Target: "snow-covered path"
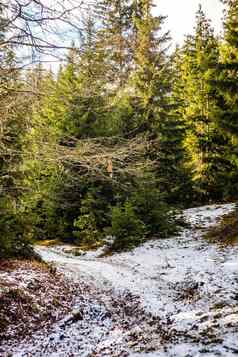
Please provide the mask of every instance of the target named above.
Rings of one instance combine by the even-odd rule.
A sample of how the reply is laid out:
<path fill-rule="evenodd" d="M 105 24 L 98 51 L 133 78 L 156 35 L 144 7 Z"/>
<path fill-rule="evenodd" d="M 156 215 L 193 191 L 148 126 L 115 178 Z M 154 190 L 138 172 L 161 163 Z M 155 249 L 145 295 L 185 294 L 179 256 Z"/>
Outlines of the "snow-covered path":
<path fill-rule="evenodd" d="M 136 305 L 135 314 L 142 314 L 137 317 L 136 336 L 143 336 L 144 342 L 139 344 L 140 339 L 136 338 L 134 345 L 128 337 L 128 332 L 120 326 L 120 322 L 112 318 L 106 320 L 108 325 L 98 330 L 92 338 L 92 331 L 88 332 L 89 345 L 94 343 L 94 347 L 77 353 L 75 347 L 80 341 L 76 338 L 75 325 L 69 329 L 67 343 L 59 342 L 57 348 L 57 328 L 52 333 L 51 340 L 47 340 L 47 348 L 42 356 L 179 356 L 232 356 L 238 353 L 238 246 L 225 247 L 207 242 L 201 237 L 209 226 L 214 225 L 219 218 L 233 209 L 235 205 L 224 205 L 222 206 L 209 206 L 185 210 L 185 216 L 191 224 L 191 228 L 185 230 L 180 236 L 164 240 L 150 241 L 131 252 L 119 254 L 104 258 L 100 258 L 95 254 L 78 257 L 63 253 L 59 248 L 38 248 L 39 252 L 46 261 L 53 262 L 65 274 L 78 281 L 85 281 L 95 289 L 95 296 L 100 296 L 102 303 L 119 296 L 121 300 L 128 298 L 128 303 Z M 28 353 L 22 353 L 24 346 L 20 347 L 21 352 L 15 352 L 14 356 L 40 356 L 39 347 L 32 354 L 33 348 L 29 346 L 25 349 Z M 158 321 L 157 332 L 155 326 L 152 330 L 147 326 L 154 325 L 149 322 L 145 324 L 146 318 Z M 98 325 L 98 320 L 91 323 L 94 327 Z M 77 326 L 77 337 L 80 332 L 79 326 Z M 162 331 L 166 334 L 166 338 L 162 338 Z M 115 300 L 115 304 L 120 304 L 119 300 Z M 124 307 L 120 307 L 120 315 Z M 41 346 L 45 344 L 44 337 Z M 83 340 L 85 344 L 85 335 Z"/>

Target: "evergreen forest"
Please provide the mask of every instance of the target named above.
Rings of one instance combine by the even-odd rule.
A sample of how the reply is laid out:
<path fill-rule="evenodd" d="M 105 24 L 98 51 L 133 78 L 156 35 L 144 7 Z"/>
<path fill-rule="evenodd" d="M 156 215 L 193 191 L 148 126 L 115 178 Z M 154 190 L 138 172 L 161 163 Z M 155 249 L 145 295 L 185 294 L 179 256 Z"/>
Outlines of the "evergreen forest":
<path fill-rule="evenodd" d="M 33 254 L 33 243 L 45 240 L 68 243 L 83 247 L 97 248 L 107 242 L 109 251 L 118 252 L 131 249 L 151 238 L 162 239 L 176 234 L 185 223 L 181 214 L 182 209 L 210 204 L 234 202 L 238 199 L 238 0 L 227 0 L 224 18 L 224 32 L 222 36 L 217 36 L 201 6 L 197 10 L 195 30 L 184 38 L 184 43 L 174 48 L 169 33 L 165 30 L 166 18 L 155 14 L 154 8 L 157 2 L 152 0 L 98 0 L 89 5 L 80 18 L 80 29 L 72 37 L 70 46 L 63 50 L 65 57 L 59 66 L 45 66 L 43 46 L 37 44 L 37 28 L 33 32 L 32 52 L 42 52 L 39 61 L 26 66 L 24 47 L 26 40 L 23 34 L 15 36 L 9 16 L 8 2 L 0 0 L 0 258 L 30 258 Z M 28 31 L 26 18 L 24 32 Z M 41 3 L 33 0 L 34 6 Z"/>

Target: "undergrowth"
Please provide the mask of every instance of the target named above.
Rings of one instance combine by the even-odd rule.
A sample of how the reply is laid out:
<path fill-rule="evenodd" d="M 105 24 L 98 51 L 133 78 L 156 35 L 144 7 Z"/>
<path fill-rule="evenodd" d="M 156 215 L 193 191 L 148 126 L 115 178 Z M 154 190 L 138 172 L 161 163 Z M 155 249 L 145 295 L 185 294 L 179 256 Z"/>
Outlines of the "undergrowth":
<path fill-rule="evenodd" d="M 237 209 L 229 214 L 224 216 L 218 225 L 210 229 L 206 235 L 205 238 L 213 242 L 223 242 L 221 243 L 229 244 L 238 243 L 238 207 Z"/>

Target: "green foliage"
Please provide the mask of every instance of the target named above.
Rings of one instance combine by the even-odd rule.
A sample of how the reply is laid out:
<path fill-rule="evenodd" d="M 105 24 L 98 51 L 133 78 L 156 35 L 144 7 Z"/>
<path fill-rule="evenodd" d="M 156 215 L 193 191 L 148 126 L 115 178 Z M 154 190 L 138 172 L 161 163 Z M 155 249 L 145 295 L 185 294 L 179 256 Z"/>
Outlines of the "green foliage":
<path fill-rule="evenodd" d="M 152 15 L 153 1 L 149 0 L 136 1 L 136 7 L 133 14 L 133 23 L 134 27 L 136 48 L 134 50 L 135 69 L 132 73 L 132 87 L 135 92 L 141 112 L 143 116 L 143 120 L 140 131 L 146 131 L 157 137 L 158 122 L 165 118 L 168 104 L 167 100 L 170 86 L 170 74 L 167 57 L 164 50 L 170 38 L 168 33 L 163 33 L 162 26 L 165 19 L 162 15 L 156 17 Z"/>
<path fill-rule="evenodd" d="M 18 70 L 14 69 L 16 66 L 16 62 L 13 50 L 6 46 L 0 53 L 0 114 L 1 118 L 0 131 L 0 260 L 4 257 L 28 257 L 34 253 L 30 245 L 30 234 L 27 220 L 20 206 L 20 197 L 24 188 L 22 186 L 24 178 L 21 170 L 23 139 L 26 132 L 29 117 L 28 116 L 31 112 L 31 98 L 23 94 L 19 96 L 17 91 L 21 92 L 24 86 L 20 78 L 20 74 Z M 2 33 L 0 37 L 5 37 Z"/>
<path fill-rule="evenodd" d="M 178 107 L 177 99 L 178 95 L 175 99 L 175 93 L 171 93 L 171 88 L 178 71 L 176 64 L 172 66 L 166 54 L 165 49 L 170 38 L 168 33 L 163 33 L 163 25 L 165 18 L 161 16 L 156 17 L 152 15 L 153 1 L 149 0 L 138 1 L 133 18 L 137 41 L 137 47 L 135 50 L 135 69 L 132 75 L 132 85 L 137 96 L 137 105 L 134 111 L 134 121 L 137 125 L 137 128 L 133 130 L 135 135 L 139 132 L 144 132 L 150 138 L 151 142 L 148 148 L 148 157 L 155 161 L 156 174 L 159 178 L 161 191 L 164 193 L 164 199 L 174 205 L 178 204 L 181 200 L 185 201 L 191 191 L 189 184 L 189 176 L 184 166 L 185 156 L 185 151 L 183 146 L 183 142 L 185 131 L 181 118 L 176 110 Z M 131 124 L 132 120 L 126 122 Z"/>
<path fill-rule="evenodd" d="M 188 36 L 182 50 L 177 52 L 178 76 L 174 85 L 174 92 L 175 98 L 179 104 L 177 112 L 181 119 L 185 129 L 182 142 L 186 153 L 184 157 L 185 168 L 192 180 L 190 192 L 193 200 L 200 203 L 227 199 L 233 196 L 234 192 L 231 187 L 238 178 L 231 178 L 229 173 L 234 172 L 235 166 L 234 160 L 229 152 L 233 148 L 233 152 L 236 156 L 234 147 L 221 129 L 219 123 L 219 117 L 221 113 L 221 97 L 214 83 L 214 78 L 216 78 L 219 58 L 219 43 L 213 32 L 213 31 L 200 6 L 197 16 L 197 22 L 194 36 Z"/>
<path fill-rule="evenodd" d="M 152 237 L 157 236 L 160 238 L 165 238 L 177 232 L 178 227 L 175 222 L 175 216 L 169 205 L 165 201 L 163 196 L 159 190 L 156 186 L 156 179 L 152 176 L 145 176 L 139 184 L 137 189 L 132 195 L 130 201 L 133 207 L 136 214 L 144 224 L 146 228 L 148 236 Z"/>
<path fill-rule="evenodd" d="M 121 207 L 114 207 L 112 211 L 112 222 L 111 233 L 115 238 L 111 248 L 114 251 L 121 251 L 131 249 L 136 246 L 142 243 L 145 239 L 146 227 L 144 223 L 138 218 L 131 203 L 127 202 Z"/>
<path fill-rule="evenodd" d="M 225 147 L 223 148 L 224 156 L 224 166 L 219 168 L 222 173 L 224 196 L 226 199 L 237 198 L 238 182 L 238 159 L 237 161 L 238 153 L 237 147 L 238 141 L 238 126 L 237 122 L 238 112 L 238 61 L 238 28 L 237 24 L 238 2 L 237 0 L 230 0 L 226 2 L 228 6 L 226 15 L 225 28 L 225 40 L 221 45 L 220 54 L 220 58 L 214 78 L 211 81 L 211 85 L 216 88 L 216 90 L 219 96 L 219 108 L 216 113 L 216 119 L 218 128 L 225 141 Z"/>
<path fill-rule="evenodd" d="M 89 214 L 84 214 L 79 216 L 77 220 L 74 221 L 74 225 L 76 229 L 78 230 L 73 232 L 74 236 L 77 238 L 76 242 L 77 244 L 77 239 L 81 245 L 93 246 L 99 239 L 100 238 L 98 230 L 96 224 L 96 220 L 93 214 L 87 213 Z"/>
<path fill-rule="evenodd" d="M 97 48 L 99 53 L 103 53 L 105 68 L 104 76 L 111 85 L 117 90 L 125 85 L 129 77 L 132 58 L 132 48 L 134 44 L 131 33 L 132 29 L 131 14 L 131 6 L 129 5 L 127 0 L 99 0 L 96 5 L 97 9 L 96 10 L 99 18 L 98 20 L 101 24 L 98 34 Z"/>
<path fill-rule="evenodd" d="M 27 224 L 27 218 L 21 213 L 16 211 L 10 206 L 9 202 L 1 201 L 0 212 L 0 233 L 1 231 L 0 240 L 0 259 L 7 258 L 24 258 L 28 259 L 33 257 L 36 258 L 37 256 L 34 252 L 30 244 L 31 239 L 31 233 Z"/>
<path fill-rule="evenodd" d="M 73 43 L 65 64 L 61 66 L 57 76 L 40 66 L 33 68 L 27 75 L 17 70 L 14 49 L 6 46 L 0 48 L 0 212 L 0 258 L 33 254 L 29 244 L 32 240 L 57 239 L 61 241 L 94 247 L 102 244 L 107 233 L 116 237 L 111 249 L 119 251 L 129 249 L 152 237 L 164 238 L 176 233 L 179 225 L 173 207 L 182 207 L 205 202 L 226 200 L 237 197 L 238 187 L 238 130 L 237 124 L 238 102 L 238 61 L 237 0 L 229 0 L 226 18 L 224 42 L 218 41 L 200 6 L 198 13 L 195 33 L 187 37 L 183 46 L 170 57 L 166 51 L 170 34 L 163 31 L 164 16 L 153 16 L 153 1 L 100 0 L 82 20 L 83 29 L 80 40 L 80 49 Z M 1 29 L 1 16 L 0 12 L 0 42 L 5 35 Z"/>
<path fill-rule="evenodd" d="M 166 204 L 163 197 L 156 185 L 156 181 L 153 175 L 149 175 L 147 174 L 137 182 L 136 188 L 132 189 L 128 198 L 124 203 L 119 206 L 113 207 L 112 212 L 112 220 L 110 234 L 115 237 L 111 249 L 118 251 L 130 249 L 140 244 L 151 237 L 166 238 L 177 233 L 179 229 L 179 224 L 175 213 L 167 203 Z"/>
<path fill-rule="evenodd" d="M 103 233 L 106 228 L 111 225 L 111 205 L 114 199 L 114 193 L 110 184 L 105 182 L 93 182 L 87 181 L 87 187 L 80 203 L 80 215 L 74 221 L 74 226 L 78 229 L 72 232 L 76 238 L 75 242 L 82 245 L 86 244 L 88 246 L 97 244 L 103 240 Z"/>

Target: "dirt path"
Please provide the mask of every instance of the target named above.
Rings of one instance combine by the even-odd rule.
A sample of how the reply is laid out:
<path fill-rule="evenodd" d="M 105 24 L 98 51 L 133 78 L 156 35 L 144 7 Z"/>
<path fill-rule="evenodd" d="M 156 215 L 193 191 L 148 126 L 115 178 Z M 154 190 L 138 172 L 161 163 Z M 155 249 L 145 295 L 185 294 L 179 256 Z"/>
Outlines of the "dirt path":
<path fill-rule="evenodd" d="M 40 253 L 45 260 L 53 262 L 67 276 L 86 285 L 84 299 L 80 298 L 74 312 L 53 327 L 46 337 L 46 331 L 42 331 L 31 341 L 26 341 L 12 350 L 12 356 L 149 356 L 195 356 L 235 356 L 238 351 L 238 246 L 224 247 L 206 242 L 202 236 L 207 227 L 214 225 L 219 218 L 233 209 L 233 205 L 222 206 L 210 206 L 186 210 L 185 215 L 192 226 L 177 237 L 166 240 L 149 242 L 129 253 L 118 254 L 107 258 L 100 258 L 91 253 L 82 257 L 74 257 L 63 252 L 61 248 L 39 248 Z"/>

